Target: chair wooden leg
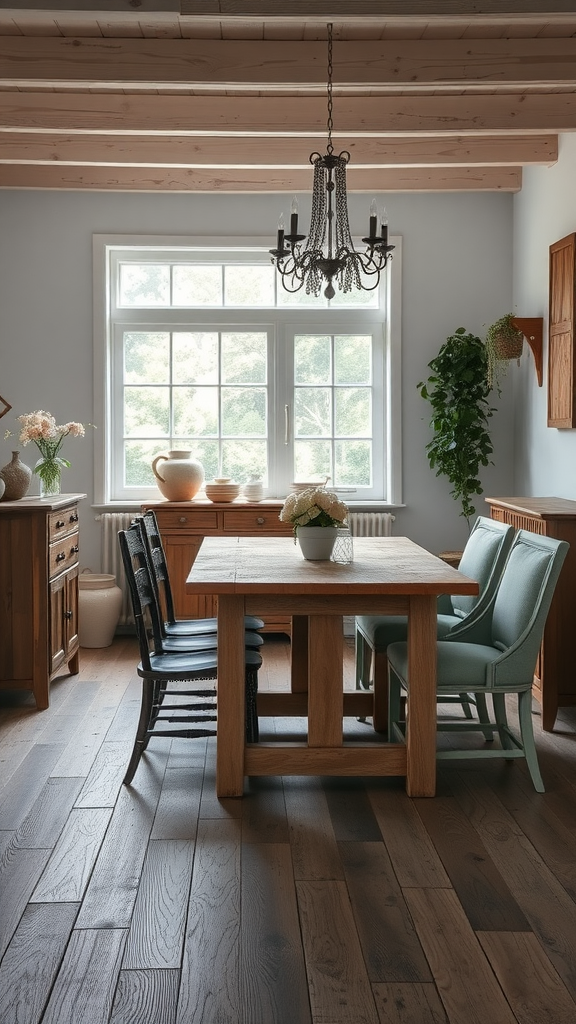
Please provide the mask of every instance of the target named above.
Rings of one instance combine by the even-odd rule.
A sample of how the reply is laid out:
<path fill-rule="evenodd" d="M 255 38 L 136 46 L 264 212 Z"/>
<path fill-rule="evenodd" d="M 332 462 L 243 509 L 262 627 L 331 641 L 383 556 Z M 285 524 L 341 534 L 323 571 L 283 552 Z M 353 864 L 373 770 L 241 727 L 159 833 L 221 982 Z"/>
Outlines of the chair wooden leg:
<path fill-rule="evenodd" d="M 492 699 L 496 723 L 501 744 L 504 749 L 515 749 L 516 746 L 510 736 L 510 731 L 508 725 L 505 698 L 505 694 L 501 693 L 492 693 Z"/>
<path fill-rule="evenodd" d="M 481 725 L 486 725 L 486 727 L 481 729 L 484 735 L 486 742 L 492 742 L 494 738 L 494 733 L 492 728 L 489 714 L 487 709 L 486 698 L 484 694 L 476 691 L 476 704 L 479 721 Z"/>
<path fill-rule="evenodd" d="M 259 739 L 259 728 L 257 704 L 258 676 L 257 670 L 253 671 L 248 671 L 246 675 L 246 706 L 245 710 L 246 718 L 246 741 L 249 743 L 257 743 Z"/>
<path fill-rule="evenodd" d="M 388 740 L 391 742 L 396 742 L 397 738 L 394 733 L 394 724 L 400 721 L 401 697 L 401 684 L 399 679 L 393 670 L 387 668 L 388 715 Z"/>
<path fill-rule="evenodd" d="M 372 657 L 372 647 L 366 638 L 357 630 L 355 638 L 355 671 L 356 689 L 362 689 L 369 690 L 371 686 L 370 674 Z"/>
<path fill-rule="evenodd" d="M 459 696 L 463 711 L 466 719 L 472 719 L 473 717 L 470 700 L 467 693 L 461 693 Z"/>
<path fill-rule="evenodd" d="M 151 718 L 155 703 L 155 683 L 148 679 L 143 679 L 142 684 L 141 710 L 134 744 L 132 752 L 123 781 L 123 785 L 129 785 L 136 771 L 142 753 L 148 743 Z"/>
<path fill-rule="evenodd" d="M 531 689 L 518 694 L 518 708 L 521 738 L 527 765 L 536 792 L 544 793 L 545 789 L 538 762 L 534 739 L 532 716 L 532 696 Z"/>
<path fill-rule="evenodd" d="M 389 725 L 389 702 L 388 693 L 389 689 L 388 668 L 388 661 L 386 651 L 380 652 L 375 651 L 373 657 L 373 676 L 374 694 L 373 717 L 373 725 L 376 732 L 386 733 Z M 396 720 L 400 719 L 398 714 Z"/>

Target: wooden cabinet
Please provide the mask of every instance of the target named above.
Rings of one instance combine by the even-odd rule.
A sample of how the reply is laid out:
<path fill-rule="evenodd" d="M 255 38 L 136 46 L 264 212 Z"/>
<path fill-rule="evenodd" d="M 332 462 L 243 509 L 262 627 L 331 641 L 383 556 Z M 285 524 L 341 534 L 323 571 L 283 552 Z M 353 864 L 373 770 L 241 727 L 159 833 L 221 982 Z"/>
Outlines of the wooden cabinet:
<path fill-rule="evenodd" d="M 542 727 L 549 731 L 553 729 L 558 707 L 576 705 L 576 672 L 573 643 L 575 628 L 576 590 L 576 501 L 553 497 L 512 497 L 508 498 L 487 498 L 492 518 L 513 526 L 555 539 L 568 541 L 570 547 L 557 584 L 547 620 L 535 674 L 533 693 L 542 706 Z"/>
<path fill-rule="evenodd" d="M 195 500 L 191 502 L 157 502 L 144 504 L 141 510 L 154 509 L 164 545 L 177 616 L 183 618 L 209 617 L 215 615 L 217 610 L 217 598 L 208 596 L 193 596 L 185 593 L 185 583 L 204 536 L 259 536 L 291 535 L 292 524 L 281 522 L 278 517 L 283 501 L 264 501 L 260 503 L 249 503 L 241 499 L 230 503 L 213 503 L 207 500 Z M 291 633 L 291 619 L 287 616 L 266 617 L 265 631 Z"/>
<path fill-rule="evenodd" d="M 72 674 L 77 673 L 79 665 L 78 610 L 79 538 L 78 502 L 84 494 L 69 494 L 45 499 L 27 498 L 11 502 L 0 502 L 0 680 L 0 688 L 7 690 L 33 690 L 38 710 L 49 707 L 49 685 L 52 678 L 67 671 Z"/>
<path fill-rule="evenodd" d="M 548 367 L 548 426 L 559 428 L 572 428 L 576 426 L 576 361 L 574 328 L 576 273 L 576 234 L 572 233 L 550 246 L 549 257 L 549 344 Z"/>

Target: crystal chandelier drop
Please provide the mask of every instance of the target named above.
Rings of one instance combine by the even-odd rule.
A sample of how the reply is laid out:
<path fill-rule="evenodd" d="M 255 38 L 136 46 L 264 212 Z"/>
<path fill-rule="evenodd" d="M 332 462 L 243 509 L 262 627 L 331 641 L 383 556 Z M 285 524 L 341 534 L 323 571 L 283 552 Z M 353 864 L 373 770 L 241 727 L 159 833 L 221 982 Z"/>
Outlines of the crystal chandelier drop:
<path fill-rule="evenodd" d="M 298 207 L 295 197 L 292 204 L 289 233 L 285 233 L 282 214 L 278 225 L 277 246 L 270 253 L 287 292 L 297 292 L 304 286 L 307 294 L 319 295 L 324 283 L 324 295 L 329 299 L 335 296 L 334 280 L 343 292 L 375 289 L 394 248 L 388 244 L 388 228 L 384 211 L 379 219 L 375 199 L 371 203 L 368 237 L 361 239 L 366 246 L 365 252 L 356 252 L 350 233 L 347 203 L 346 168 L 351 156 L 347 150 L 335 156 L 332 143 L 333 118 L 332 77 L 332 24 L 328 24 L 327 137 L 327 150 L 324 156 L 314 151 L 309 158 L 314 170 L 313 177 L 311 221 L 308 237 L 298 233 Z"/>

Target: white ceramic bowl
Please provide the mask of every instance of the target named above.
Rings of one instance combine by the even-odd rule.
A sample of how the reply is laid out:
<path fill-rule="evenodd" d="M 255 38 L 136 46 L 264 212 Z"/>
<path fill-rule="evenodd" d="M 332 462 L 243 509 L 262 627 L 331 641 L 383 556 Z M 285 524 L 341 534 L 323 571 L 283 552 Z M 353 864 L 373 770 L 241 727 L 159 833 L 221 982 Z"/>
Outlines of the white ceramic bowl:
<path fill-rule="evenodd" d="M 205 492 L 208 499 L 214 502 L 231 502 L 239 495 L 240 489 L 240 485 L 232 481 L 228 482 L 221 482 L 213 481 L 205 484 Z"/>
<path fill-rule="evenodd" d="M 300 492 L 310 488 L 325 487 L 329 478 L 327 477 L 313 481 L 304 482 L 300 481 L 291 483 L 291 488 L 292 492 Z"/>

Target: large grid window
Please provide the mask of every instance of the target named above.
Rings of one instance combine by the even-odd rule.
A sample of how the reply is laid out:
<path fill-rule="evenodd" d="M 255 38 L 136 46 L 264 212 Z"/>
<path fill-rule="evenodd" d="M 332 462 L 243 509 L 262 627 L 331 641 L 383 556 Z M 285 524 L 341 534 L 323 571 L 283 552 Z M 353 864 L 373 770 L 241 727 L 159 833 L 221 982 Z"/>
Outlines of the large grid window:
<path fill-rule="evenodd" d="M 98 500 L 105 503 L 158 497 L 151 462 L 158 453 L 187 448 L 204 466 L 207 480 L 226 475 L 244 484 L 253 474 L 262 477 L 268 497 L 284 497 L 294 480 L 328 479 L 330 486 L 345 492 L 347 501 L 398 501 L 393 453 L 392 350 L 389 316 L 390 284 L 386 270 L 379 290 L 338 296 L 332 301 L 301 292 L 291 295 L 284 291 L 266 253 L 255 249 L 204 249 L 126 246 L 99 239 L 108 309 L 103 319 L 102 399 L 104 431 Z"/>

